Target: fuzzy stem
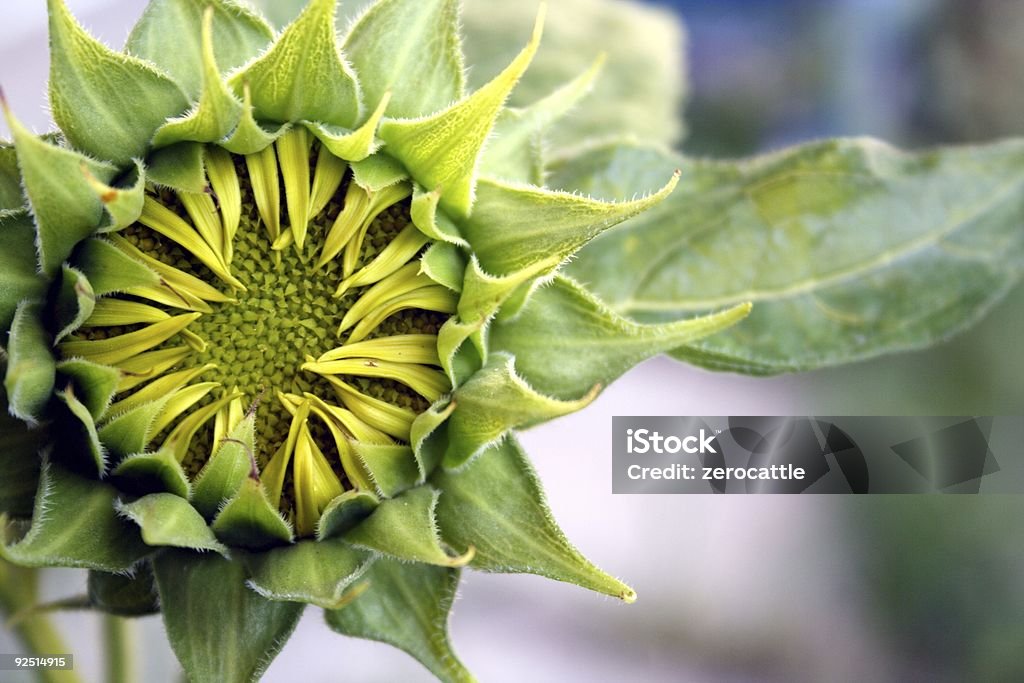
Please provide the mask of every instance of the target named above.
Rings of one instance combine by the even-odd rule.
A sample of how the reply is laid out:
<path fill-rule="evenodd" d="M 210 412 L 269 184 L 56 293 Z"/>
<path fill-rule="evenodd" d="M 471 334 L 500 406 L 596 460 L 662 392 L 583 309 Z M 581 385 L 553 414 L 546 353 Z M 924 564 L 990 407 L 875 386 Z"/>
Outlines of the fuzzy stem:
<path fill-rule="evenodd" d="M 132 655 L 132 629 L 127 619 L 111 615 L 103 615 L 103 626 L 107 683 L 132 683 L 135 679 L 133 675 L 134 663 Z"/>

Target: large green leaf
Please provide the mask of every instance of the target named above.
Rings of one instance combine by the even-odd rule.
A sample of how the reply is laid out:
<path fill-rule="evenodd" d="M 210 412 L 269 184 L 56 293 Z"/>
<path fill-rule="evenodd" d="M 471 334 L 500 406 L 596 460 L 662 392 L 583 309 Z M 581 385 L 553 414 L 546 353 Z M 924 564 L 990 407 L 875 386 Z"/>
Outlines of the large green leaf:
<path fill-rule="evenodd" d="M 343 634 L 388 643 L 405 651 L 417 659 L 441 680 L 447 683 L 462 683 L 474 680 L 452 651 L 447 632 L 448 615 L 454 599 L 459 578 L 459 570 L 423 564 L 408 564 L 387 558 L 379 558 L 362 578 L 369 587 L 345 608 L 326 611 L 327 621 L 331 628 Z"/>
<path fill-rule="evenodd" d="M 165 625 L 174 651 L 191 683 L 242 683 L 258 678 L 280 650 L 294 629 L 303 611 L 304 604 L 267 600 L 247 587 L 245 569 L 240 561 L 229 561 L 217 555 L 176 550 L 163 553 L 154 559 L 153 563 Z"/>
<path fill-rule="evenodd" d="M 438 503 L 437 521 L 443 538 L 457 549 L 475 547 L 476 553 L 469 566 L 486 571 L 512 573 L 531 573 L 574 584 L 631 602 L 637 598 L 633 590 L 588 562 L 568 541 L 551 516 L 535 472 L 515 439 L 509 436 L 500 444 L 486 451 L 459 471 L 438 470 L 431 481 L 443 491 Z"/>
<path fill-rule="evenodd" d="M 148 6 L 128 38 L 125 51 L 156 64 L 173 77 L 193 100 L 197 99 L 202 89 L 203 61 L 203 49 L 201 37 L 204 9 L 213 7 L 212 39 L 217 64 L 222 74 L 235 69 L 260 53 L 272 40 L 272 32 L 268 25 L 255 13 L 229 0 L 153 0 Z"/>
<path fill-rule="evenodd" d="M 550 3 L 545 38 L 533 64 L 511 98 L 512 106 L 528 106 L 584 72 L 602 52 L 608 52 L 607 64 L 592 93 L 563 123 L 556 124 L 550 137 L 556 145 L 576 144 L 587 138 L 632 133 L 649 140 L 675 144 L 684 135 L 681 115 L 686 86 L 683 28 L 671 11 L 622 0 L 560 0 Z M 499 69 L 518 51 L 517 37 L 527 31 L 536 12 L 537 2 L 495 2 L 491 0 L 466 0 L 463 21 L 470 86 L 477 87 Z"/>
<path fill-rule="evenodd" d="M 979 319 L 1022 275 L 1024 263 L 1024 140 L 907 154 L 870 139 L 849 139 L 809 144 L 743 163 L 690 160 L 657 149 L 621 144 L 607 144 L 556 165 L 551 183 L 606 197 L 637 190 L 672 168 L 683 169 L 680 187 L 665 203 L 589 244 L 566 270 L 619 313 L 643 321 L 673 320 L 747 301 L 755 303 L 750 318 L 733 328 L 675 352 L 676 357 L 711 368 L 762 374 L 810 369 L 928 345 L 961 331 Z"/>

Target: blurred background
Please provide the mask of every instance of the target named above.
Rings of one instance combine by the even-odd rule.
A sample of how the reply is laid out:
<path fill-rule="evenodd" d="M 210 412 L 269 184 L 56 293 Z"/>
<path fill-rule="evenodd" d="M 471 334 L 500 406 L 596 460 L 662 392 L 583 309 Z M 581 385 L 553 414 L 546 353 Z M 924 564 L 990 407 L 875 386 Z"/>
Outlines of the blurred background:
<path fill-rule="evenodd" d="M 629 607 L 536 577 L 467 573 L 452 618 L 452 637 L 463 660 L 484 681 L 904 681 L 1024 681 L 1024 500 L 1019 496 L 815 497 L 611 496 L 611 417 L 615 415 L 912 414 L 1008 415 L 1024 413 L 1024 288 L 1019 287 L 972 331 L 932 350 L 796 376 L 756 379 L 709 373 L 655 358 L 614 384 L 589 409 L 528 432 L 523 439 L 547 488 L 551 507 L 570 539 L 597 564 L 632 583 L 641 598 Z M 718 157 L 746 156 L 817 137 L 872 134 L 904 147 L 982 141 L 1024 133 L 1024 3 L 1000 0 L 661 0 L 644 9 L 645 26 L 675 37 L 680 54 L 668 72 L 688 75 L 682 118 L 688 133 L 675 132 L 685 153 Z M 338 639 L 312 609 L 266 676 L 267 681 L 430 681 L 414 660 L 381 644 Z M 46 50 L 44 2 L 5 3 L 0 11 L 0 82 L 18 116 L 41 132 L 50 126 L 45 106 Z M 73 11 L 101 38 L 119 47 L 145 3 L 141 0 L 67 0 Z M 172 681 L 179 675 L 157 617 L 139 620 L 138 657 L 147 682 Z M 70 612 L 59 619 L 86 679 L 99 680 L 96 618 Z M 82 592 L 85 577 L 71 571 L 45 574 L 44 593 L 53 599 Z M 8 631 L 0 627 L 0 652 L 18 651 Z M 571 0 L 574 11 L 586 11 L 589 0 Z M 686 37 L 673 26 L 684 18 Z"/>

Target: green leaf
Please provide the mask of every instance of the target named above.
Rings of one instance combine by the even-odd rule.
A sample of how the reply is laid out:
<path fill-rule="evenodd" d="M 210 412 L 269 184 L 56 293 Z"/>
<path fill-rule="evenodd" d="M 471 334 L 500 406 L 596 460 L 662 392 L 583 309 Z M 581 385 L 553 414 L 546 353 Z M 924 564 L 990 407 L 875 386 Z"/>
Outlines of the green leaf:
<path fill-rule="evenodd" d="M 516 373 L 514 358 L 506 353 L 493 353 L 483 368 L 455 391 L 454 401 L 457 405 L 447 423 L 449 445 L 442 464 L 446 468 L 458 468 L 498 442 L 514 429 L 524 428 L 586 408 L 596 397 L 601 385 L 592 385 L 583 396 L 568 400 L 560 400 L 540 393 Z"/>
<path fill-rule="evenodd" d="M 337 608 L 349 600 L 346 593 L 353 582 L 359 578 L 373 562 L 374 558 L 370 552 L 356 549 L 339 540 L 319 541 L 303 540 L 294 545 L 251 555 L 245 560 L 250 572 L 249 587 L 269 600 L 308 603 L 328 609 Z"/>
<path fill-rule="evenodd" d="M 90 602 L 95 608 L 109 614 L 125 617 L 145 616 L 157 613 L 159 609 L 158 598 L 152 570 L 149 564 L 144 562 L 135 571 L 133 575 L 128 576 L 97 571 L 89 571 L 87 585 Z"/>
<path fill-rule="evenodd" d="M 52 394 L 56 375 L 56 365 L 50 350 L 53 346 L 40 318 L 42 311 L 40 305 L 23 301 L 17 308 L 11 327 L 7 348 L 7 365 L 4 385 L 11 414 L 31 424 L 40 420 Z"/>
<path fill-rule="evenodd" d="M 449 642 L 447 622 L 459 579 L 459 570 L 422 564 L 409 564 L 386 558 L 379 558 L 364 576 L 368 588 L 350 604 L 340 610 L 327 610 L 326 617 L 328 625 L 340 634 L 388 643 L 412 655 L 442 681 L 449 683 L 463 683 L 475 680 L 456 657 Z"/>
<path fill-rule="evenodd" d="M 41 452 L 46 442 L 47 435 L 45 429 L 30 430 L 25 423 L 9 415 L 5 393 L 0 389 L 0 473 L 0 515 L 7 514 L 18 517 L 27 517 L 31 515 L 35 495 L 38 485 L 41 461 Z"/>
<path fill-rule="evenodd" d="M 618 315 L 572 280 L 559 275 L 550 286 L 540 288 L 517 316 L 509 320 L 499 320 L 490 328 L 489 339 L 492 351 L 506 351 L 514 356 L 516 370 L 538 390 L 554 397 L 568 399 L 581 396 L 596 386 L 606 386 L 638 363 L 657 354 L 670 351 L 736 324 L 749 314 L 749 305 L 740 305 L 714 315 L 657 325 L 642 325 Z"/>
<path fill-rule="evenodd" d="M 531 38 L 527 45 L 497 77 L 468 97 L 435 114 L 417 119 L 384 120 L 378 135 L 385 141 L 389 153 L 403 162 L 416 180 L 428 190 L 441 190 L 441 205 L 462 217 L 470 214 L 476 187 L 476 169 L 483 147 L 508 96 L 529 65 L 539 45 L 542 31 L 544 8 L 543 4 Z"/>
<path fill-rule="evenodd" d="M 353 129 L 358 122 L 362 108 L 359 87 L 354 75 L 338 49 L 334 20 L 336 0 L 312 0 L 293 23 L 286 28 L 271 49 L 231 78 L 230 83 L 237 95 L 243 97 L 246 84 L 250 87 L 257 117 L 280 123 L 309 120 Z"/>
<path fill-rule="evenodd" d="M 870 139 L 848 139 L 809 144 L 745 163 L 687 160 L 658 150 L 619 144 L 599 147 L 556 168 L 551 182 L 601 195 L 630 191 L 647 182 L 651 174 L 674 166 L 684 170 L 682 185 L 664 205 L 587 246 L 566 270 L 622 315 L 645 321 L 673 320 L 746 301 L 755 303 L 750 318 L 730 330 L 679 350 L 675 356 L 712 368 L 760 374 L 810 369 L 933 344 L 975 323 L 1024 273 L 1024 162 L 1024 142 L 1015 140 L 989 145 L 907 154 Z"/>
<path fill-rule="evenodd" d="M 188 99 L 176 83 L 147 62 L 114 51 L 87 34 L 71 14 L 63 0 L 48 0 L 50 23 L 51 62 L 49 100 L 55 121 L 73 146 L 100 159 L 107 160 L 121 167 L 127 166 L 133 158 L 143 157 L 155 132 L 167 118 L 179 115 L 188 107 Z M 173 36 L 180 39 L 181 31 L 174 31 Z"/>
<path fill-rule="evenodd" d="M 243 482 L 237 494 L 225 504 L 212 523 L 211 527 L 221 541 L 230 545 L 256 550 L 261 550 L 278 545 L 292 543 L 294 535 L 291 527 L 271 504 L 263 488 L 257 479 L 250 477 Z"/>
<path fill-rule="evenodd" d="M 4 245 L 0 252 L 0 331 L 8 331 L 18 305 L 25 300 L 40 300 L 44 294 L 46 285 L 45 280 L 38 275 L 36 268 L 35 227 L 28 213 L 24 212 L 0 218 L 0 238 Z"/>
<path fill-rule="evenodd" d="M 422 486 L 410 490 L 392 499 L 383 500 L 373 513 L 363 522 L 346 534 L 345 540 L 352 544 L 381 552 L 404 561 L 420 562 L 449 567 L 463 566 L 472 556 L 472 548 L 460 556 L 452 556 L 441 546 L 434 517 L 439 491 L 428 486 Z"/>
<path fill-rule="evenodd" d="M 0 557 L 24 566 L 55 566 L 87 568 L 110 572 L 125 572 L 150 551 L 132 525 L 119 517 L 114 509 L 117 492 L 111 486 L 77 476 L 52 463 L 46 463 L 43 468 L 31 526 L 27 534 L 14 545 L 0 546 Z"/>
<path fill-rule="evenodd" d="M 383 0 L 372 5 L 351 28 L 344 42 L 344 49 L 349 58 L 362 86 L 365 100 L 369 103 L 379 102 L 389 91 L 392 95 L 386 114 L 394 118 L 412 118 L 437 112 L 464 95 L 464 67 L 458 30 L 459 3 L 455 0 Z"/>
<path fill-rule="evenodd" d="M 100 296 L 112 293 L 125 291 L 137 286 L 154 286 L 160 283 L 159 276 L 143 264 L 129 256 L 106 240 L 92 238 L 81 243 L 72 258 L 73 264 L 86 275 L 96 295 Z"/>
<path fill-rule="evenodd" d="M 90 283 L 82 272 L 65 264 L 62 268 L 62 275 L 59 289 L 56 293 L 54 310 L 54 314 L 59 330 L 54 341 L 59 342 L 80 327 L 91 315 L 95 306 L 96 298 Z"/>
<path fill-rule="evenodd" d="M 37 231 L 36 243 L 41 268 L 45 275 L 54 275 L 79 241 L 85 239 L 98 227 L 103 214 L 102 204 L 87 180 L 87 173 L 102 182 L 109 183 L 116 170 L 110 165 L 92 160 L 71 150 L 61 148 L 31 134 L 5 109 L 8 124 L 13 134 L 26 193 L 34 215 Z"/>
<path fill-rule="evenodd" d="M 163 553 L 152 560 L 165 624 L 172 647 L 191 683 L 243 682 L 257 679 L 281 649 L 296 626 L 305 605 L 297 603 L 268 601 L 247 587 L 245 568 L 240 561 L 229 561 L 217 555 L 176 550 Z"/>
<path fill-rule="evenodd" d="M 201 193 L 207 189 L 207 180 L 204 167 L 204 156 L 203 145 L 193 142 L 181 142 L 153 152 L 149 157 L 147 172 L 150 181 L 173 189 L 180 192 Z"/>
<path fill-rule="evenodd" d="M 115 508 L 121 515 L 134 522 L 140 527 L 143 540 L 148 546 L 168 546 L 201 551 L 209 550 L 227 556 L 227 548 L 219 543 L 201 515 L 185 499 L 170 493 L 152 493 L 130 503 L 118 502 Z"/>
<path fill-rule="evenodd" d="M 530 573 L 574 584 L 630 602 L 636 599 L 634 591 L 588 562 L 568 541 L 553 519 L 535 472 L 517 442 L 511 436 L 501 444 L 488 450 L 459 471 L 438 470 L 431 481 L 444 492 L 438 504 L 437 519 L 442 536 L 455 547 L 477 549 L 470 567 L 486 571 L 508 573 Z"/>
<path fill-rule="evenodd" d="M 521 108 L 539 100 L 587 69 L 603 50 L 608 54 L 607 65 L 586 103 L 562 123 L 556 125 L 548 137 L 558 147 L 578 144 L 586 139 L 629 134 L 673 145 L 683 137 L 682 109 L 686 86 L 684 31 L 675 12 L 644 3 L 615 0 L 559 0 L 550 4 L 545 41 L 509 103 Z M 470 84 L 476 87 L 514 56 L 519 48 L 517 39 L 532 23 L 537 3 L 466 0 L 462 16 Z"/>
<path fill-rule="evenodd" d="M 193 101 L 204 91 L 204 66 L 202 32 L 204 10 L 209 7 L 213 8 L 212 31 L 212 47 L 220 74 L 226 73 L 242 65 L 263 51 L 273 38 L 272 30 L 258 15 L 241 4 L 224 0 L 156 0 L 149 4 L 127 40 L 126 52 L 154 63 L 175 79 Z"/>

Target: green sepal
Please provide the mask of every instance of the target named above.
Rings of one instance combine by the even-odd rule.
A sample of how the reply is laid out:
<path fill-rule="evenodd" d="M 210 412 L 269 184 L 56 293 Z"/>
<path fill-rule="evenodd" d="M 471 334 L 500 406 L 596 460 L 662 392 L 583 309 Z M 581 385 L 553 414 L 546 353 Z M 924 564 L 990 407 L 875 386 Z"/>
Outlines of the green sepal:
<path fill-rule="evenodd" d="M 408 179 L 408 174 L 399 162 L 385 153 L 379 153 L 354 163 L 350 164 L 354 182 L 370 193 L 375 193 Z"/>
<path fill-rule="evenodd" d="M 8 414 L 8 408 L 5 396 L 0 392 L 0 481 L 0 515 L 5 514 L 20 518 L 31 516 L 35 496 L 38 486 L 41 462 L 41 453 L 47 442 L 47 433 L 45 429 L 29 429 L 25 423 Z"/>
<path fill-rule="evenodd" d="M 81 243 L 73 255 L 72 262 L 88 279 L 96 296 L 126 291 L 134 287 L 145 286 L 157 286 L 160 282 L 160 277 L 146 266 L 128 255 L 106 240 L 91 238 Z"/>
<path fill-rule="evenodd" d="M 605 62 L 603 53 L 588 70 L 542 99 L 524 108 L 506 108 L 496 121 L 494 137 L 486 147 L 478 171 L 482 175 L 507 181 L 528 183 L 538 185 L 544 185 L 544 132 L 554 122 L 565 115 L 585 96 L 589 93 Z"/>
<path fill-rule="evenodd" d="M 17 153 L 15 148 L 12 144 L 5 142 L 0 142 L 0 218 L 8 212 L 18 211 L 24 207 L 24 200 L 21 175 L 17 161 Z"/>
<path fill-rule="evenodd" d="M 205 174 L 203 145 L 195 142 L 181 142 L 155 151 L 149 156 L 147 170 L 149 180 L 159 185 L 165 186 L 180 192 L 200 193 L 207 189 L 207 179 Z"/>
<path fill-rule="evenodd" d="M 387 643 L 411 654 L 444 683 L 468 683 L 475 680 L 454 654 L 448 638 L 448 619 L 460 576 L 460 570 L 417 563 L 405 563 L 382 556 L 362 577 L 368 588 L 343 609 L 326 611 L 327 624 L 334 630 L 344 635 Z"/>
<path fill-rule="evenodd" d="M 56 375 L 56 363 L 51 353 L 52 341 L 41 320 L 42 309 L 39 304 L 23 302 L 17 306 L 12 323 L 7 348 L 7 364 L 4 384 L 10 413 L 30 424 L 37 424 L 42 418 L 53 391 Z"/>
<path fill-rule="evenodd" d="M 192 505 L 206 518 L 212 520 L 225 503 L 236 495 L 252 471 L 255 452 L 255 412 L 250 412 L 215 449 L 196 478 L 193 485 Z"/>
<path fill-rule="evenodd" d="M 483 147 L 508 96 L 527 68 L 540 43 L 545 8 L 542 4 L 531 39 L 528 44 L 505 70 L 489 83 L 463 100 L 440 112 L 418 119 L 386 119 L 381 125 L 379 134 L 390 154 L 402 161 L 416 179 L 429 190 L 442 190 L 441 205 L 458 216 L 468 216 L 472 210 L 476 188 L 476 169 Z"/>
<path fill-rule="evenodd" d="M 229 561 L 215 554 L 202 554 L 181 550 L 169 550 L 155 557 L 152 561 L 165 625 L 171 646 L 191 683 L 239 683 L 258 679 L 286 642 L 298 622 L 304 607 L 301 603 L 269 601 L 247 587 L 245 567 L 240 560 Z"/>
<path fill-rule="evenodd" d="M 70 473 L 52 462 L 43 464 L 31 527 L 23 538 L 9 546 L 0 545 L 0 557 L 20 565 L 33 567 L 54 566 L 86 568 L 110 572 L 125 572 L 150 551 L 134 527 L 116 514 L 114 507 L 117 491 L 111 486 Z"/>
<path fill-rule="evenodd" d="M 309 120 L 350 129 L 356 126 L 360 119 L 361 105 L 358 81 L 339 51 L 334 22 L 336 0 L 312 0 L 294 22 L 287 27 L 268 51 L 231 77 L 230 84 L 238 96 L 243 96 L 246 84 L 251 90 L 253 104 L 257 118 L 283 123 Z"/>
<path fill-rule="evenodd" d="M 96 298 L 90 282 L 82 272 L 66 264 L 62 268 L 62 274 L 59 288 L 56 293 L 54 305 L 54 314 L 59 331 L 56 335 L 54 343 L 58 343 L 81 326 L 91 315 L 95 306 Z"/>
<path fill-rule="evenodd" d="M 252 550 L 263 550 L 278 545 L 290 543 L 294 540 L 293 529 L 272 505 L 258 479 L 247 477 L 234 497 L 229 500 L 218 513 L 211 526 L 214 532 L 221 541 L 232 546 L 237 546 Z"/>
<path fill-rule="evenodd" d="M 165 493 L 188 499 L 191 493 L 191 485 L 179 462 L 169 450 L 161 449 L 154 453 L 137 453 L 126 457 L 111 471 L 111 477 L 118 489 L 136 495 Z"/>
<path fill-rule="evenodd" d="M 202 517 L 185 499 L 170 493 L 153 493 L 127 503 L 118 500 L 115 508 L 121 515 L 137 524 L 140 528 L 143 541 L 150 546 L 165 546 L 189 549 L 199 551 L 211 551 L 227 556 L 227 548 L 219 542 Z"/>
<path fill-rule="evenodd" d="M 235 129 L 241 117 L 243 105 L 230 91 L 222 79 L 216 60 L 214 42 L 214 23 L 216 12 L 211 5 L 201 17 L 200 63 L 198 70 L 202 73 L 202 86 L 196 104 L 183 116 L 169 120 L 156 132 L 152 142 L 153 147 L 158 148 L 184 141 L 211 143 L 224 139 Z M 197 10 L 196 4 L 188 0 L 182 0 Z M 181 27 L 175 32 L 180 35 Z"/>
<path fill-rule="evenodd" d="M 352 441 L 351 444 L 354 452 L 364 470 L 369 476 L 377 489 L 377 493 L 384 498 L 391 498 L 403 491 L 412 487 L 422 480 L 412 448 L 404 445 L 378 445 Z"/>
<path fill-rule="evenodd" d="M 378 507 L 380 500 L 370 492 L 356 489 L 352 489 L 335 498 L 323 511 L 317 524 L 316 539 L 320 541 L 341 537 L 369 516 Z"/>
<path fill-rule="evenodd" d="M 466 255 L 461 248 L 451 243 L 435 242 L 427 250 L 421 259 L 421 271 L 436 282 L 443 285 L 456 292 L 462 291 L 465 272 L 468 262 Z"/>
<path fill-rule="evenodd" d="M 606 386 L 638 363 L 657 354 L 667 352 L 736 324 L 748 314 L 750 305 L 740 305 L 717 314 L 663 324 L 642 325 L 618 315 L 577 283 L 559 275 L 550 286 L 540 288 L 514 319 L 495 322 L 490 329 L 489 340 L 492 351 L 505 351 L 514 356 L 516 370 L 538 390 L 555 397 L 569 399 L 582 395 L 597 385 Z"/>
<path fill-rule="evenodd" d="M 87 34 L 70 13 L 63 0 L 49 0 L 51 60 L 49 99 L 54 119 L 73 146 L 97 158 L 108 160 L 121 167 L 127 166 L 133 158 L 144 157 L 155 132 L 167 118 L 178 115 L 188 107 L 188 99 L 177 84 L 149 63 L 114 51 Z"/>
<path fill-rule="evenodd" d="M 212 38 L 213 56 L 218 67 L 217 77 L 242 65 L 263 51 L 273 38 L 273 31 L 259 15 L 240 3 L 229 0 L 162 0 L 150 2 L 130 34 L 126 44 L 126 52 L 156 64 L 174 79 L 193 101 L 199 98 L 207 84 L 204 69 L 209 63 L 205 58 L 202 36 L 206 8 L 212 8 Z"/>
<path fill-rule="evenodd" d="M 27 300 L 38 301 L 44 296 L 46 287 L 45 279 L 39 276 L 36 269 L 35 227 L 29 214 L 23 210 L 0 218 L 0 237 L 3 241 L 3 249 L 0 249 L 0 332 L 8 331 L 19 303 Z"/>
<path fill-rule="evenodd" d="M 118 231 L 129 226 L 138 220 L 142 213 L 145 196 L 146 178 L 145 168 L 141 161 L 135 159 L 135 168 L 119 181 L 117 186 L 111 186 L 86 173 L 86 179 L 101 202 L 108 216 L 97 228 L 97 232 L 101 233 Z"/>
<path fill-rule="evenodd" d="M 142 562 L 133 570 L 133 574 L 129 576 L 92 570 L 88 573 L 87 592 L 91 605 L 96 609 L 108 614 L 124 617 L 139 617 L 159 613 L 159 606 L 154 577 L 150 565 L 146 562 Z"/>
<path fill-rule="evenodd" d="M 368 569 L 375 559 L 372 553 L 354 548 L 340 540 L 316 541 L 306 539 L 293 545 L 245 556 L 244 561 L 249 571 L 249 587 L 268 600 L 308 603 L 327 609 L 335 609 L 347 603 L 350 598 L 347 594 L 349 587 Z"/>
<path fill-rule="evenodd" d="M 13 134 L 26 195 L 33 212 L 37 231 L 36 244 L 40 268 L 44 274 L 53 276 L 71 253 L 77 243 L 92 234 L 99 225 L 103 214 L 103 205 L 90 185 L 85 172 L 101 182 L 109 183 L 117 170 L 111 165 L 93 160 L 72 150 L 59 147 L 33 135 L 20 124 L 9 111 L 5 110 L 8 124 Z"/>
<path fill-rule="evenodd" d="M 636 200 L 616 202 L 608 202 L 569 193 L 484 179 L 478 184 L 476 201 L 472 217 L 460 225 L 462 233 L 471 245 L 484 270 L 493 275 L 501 276 L 528 269 L 540 262 L 548 262 L 554 257 L 560 262 L 568 258 L 597 235 L 661 202 L 669 195 L 678 183 L 678 171 L 659 191 Z"/>
<path fill-rule="evenodd" d="M 464 66 L 458 27 L 460 3 L 455 0 L 385 0 L 374 4 L 355 21 L 344 41 L 344 50 L 358 76 L 366 102 L 378 102 L 389 92 L 394 94 L 385 112 L 392 118 L 410 118 L 435 113 L 464 96 Z"/>
<path fill-rule="evenodd" d="M 636 599 L 634 591 L 588 562 L 568 541 L 553 519 L 536 474 L 516 440 L 510 437 L 501 444 L 486 451 L 459 471 L 438 470 L 431 481 L 444 491 L 437 509 L 437 521 L 443 538 L 455 548 L 476 548 L 476 553 L 469 566 L 485 571 L 507 573 L 530 573 L 574 584 L 630 602 Z"/>
<path fill-rule="evenodd" d="M 54 428 L 56 433 L 60 435 L 52 453 L 52 457 L 76 471 L 91 477 L 101 478 L 105 475 L 107 467 L 106 453 L 99 439 L 94 419 L 87 407 L 75 395 L 72 384 L 66 388 L 55 391 L 55 395 L 67 410 L 66 414 L 60 414 Z"/>
<path fill-rule="evenodd" d="M 442 466 L 449 469 L 460 467 L 516 429 L 524 428 L 577 411 L 585 407 L 596 398 L 600 385 L 595 384 L 581 397 L 569 400 L 560 400 L 543 394 L 532 387 L 516 372 L 515 359 L 507 353 L 492 353 L 486 365 L 455 392 L 453 399 L 457 406 L 446 424 L 449 443 Z"/>
<path fill-rule="evenodd" d="M 121 377 L 121 373 L 117 369 L 80 359 L 71 359 L 58 362 L 56 368 L 59 377 L 73 382 L 75 395 L 87 409 L 95 420 L 101 419 L 109 406 Z"/>
<path fill-rule="evenodd" d="M 344 538 L 351 544 L 380 552 L 403 561 L 419 562 L 448 567 L 464 566 L 473 556 L 472 548 L 462 555 L 452 555 L 447 552 L 438 536 L 435 518 L 435 511 L 440 491 L 429 486 L 421 486 L 409 490 L 394 498 L 383 500 L 373 513 L 364 522 L 353 528 Z"/>
<path fill-rule="evenodd" d="M 141 404 L 121 413 L 109 417 L 98 429 L 99 438 L 108 451 L 115 456 L 114 462 L 119 462 L 121 458 L 143 452 L 152 437 L 152 427 L 154 422 L 164 409 L 173 394 L 168 394 L 155 400 Z"/>

